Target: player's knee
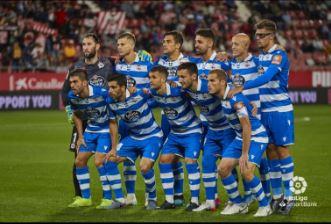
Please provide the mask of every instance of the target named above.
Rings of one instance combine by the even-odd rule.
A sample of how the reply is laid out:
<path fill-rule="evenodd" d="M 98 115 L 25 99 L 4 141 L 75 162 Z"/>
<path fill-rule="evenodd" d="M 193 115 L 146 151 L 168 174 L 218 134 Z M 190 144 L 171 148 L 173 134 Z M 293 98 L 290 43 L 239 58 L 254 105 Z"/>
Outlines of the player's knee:
<path fill-rule="evenodd" d="M 280 146 L 278 147 L 277 148 L 277 152 L 279 159 L 282 159 L 287 157 L 291 155 L 290 154 L 288 149 L 289 148 Z"/>
<path fill-rule="evenodd" d="M 244 169 L 246 170 L 242 171 L 242 177 L 246 180 L 244 181 L 250 182 L 254 177 L 254 173 L 250 171 L 252 170 L 248 169 Z"/>
<path fill-rule="evenodd" d="M 218 167 L 218 173 L 221 177 L 222 178 L 226 178 L 230 173 L 232 169 L 233 168 L 228 165 L 229 164 L 223 163 L 221 162 Z"/>
<path fill-rule="evenodd" d="M 170 155 L 161 155 L 160 160 L 159 158 L 159 163 L 172 163 L 174 161 L 174 157 Z"/>
<path fill-rule="evenodd" d="M 87 160 L 86 162 L 83 158 L 77 157 L 75 160 L 75 166 L 78 167 L 83 167 L 87 165 Z"/>
<path fill-rule="evenodd" d="M 197 162 L 197 160 L 195 159 L 189 158 L 185 158 L 185 160 L 184 160 L 186 164 L 192 164 Z"/>
<path fill-rule="evenodd" d="M 148 172 L 151 168 L 152 167 L 148 164 L 140 164 L 140 169 L 142 173 L 144 173 Z"/>
<path fill-rule="evenodd" d="M 96 167 L 99 167 L 103 165 L 104 161 L 104 160 L 99 159 L 95 159 L 94 162 Z"/>

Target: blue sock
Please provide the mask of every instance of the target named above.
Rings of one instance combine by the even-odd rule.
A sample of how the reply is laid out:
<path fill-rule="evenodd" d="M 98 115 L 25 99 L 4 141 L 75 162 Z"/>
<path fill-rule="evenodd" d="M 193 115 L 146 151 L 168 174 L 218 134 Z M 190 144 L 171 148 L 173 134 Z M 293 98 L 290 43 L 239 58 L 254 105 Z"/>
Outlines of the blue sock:
<path fill-rule="evenodd" d="M 165 196 L 165 200 L 170 203 L 174 203 L 174 174 L 172 168 L 173 165 L 168 163 L 160 163 L 159 166 L 160 174 L 162 185 L 164 192 Z"/>
<path fill-rule="evenodd" d="M 264 190 L 266 197 L 269 198 L 271 197 L 270 180 L 270 173 L 269 175 L 270 169 L 269 164 L 267 158 L 263 157 L 265 158 L 262 158 L 259 169 L 260 174 L 260 178 L 262 186 Z"/>
<path fill-rule="evenodd" d="M 137 175 L 136 168 L 135 164 L 128 160 L 125 160 L 123 163 L 123 172 L 125 183 L 127 194 L 135 194 L 135 184 Z"/>
<path fill-rule="evenodd" d="M 231 174 L 227 177 L 222 179 L 222 181 L 223 185 L 226 190 L 230 201 L 237 204 L 242 203 L 243 200 L 242 199 L 239 193 L 238 188 L 238 184 L 233 175 Z"/>
<path fill-rule="evenodd" d="M 191 194 L 191 202 L 194 203 L 199 204 L 199 200 L 200 184 L 200 172 L 198 163 L 196 162 L 197 163 L 187 164 L 186 163 L 186 167 L 188 174 L 189 183 Z"/>
<path fill-rule="evenodd" d="M 108 161 L 105 165 L 106 170 L 107 174 L 107 179 L 109 182 L 111 188 L 114 192 L 116 200 L 119 200 L 124 199 L 123 193 L 122 189 L 121 176 L 118 169 L 118 164 L 113 162 Z"/>
<path fill-rule="evenodd" d="M 267 206 L 269 202 L 265 196 L 262 185 L 258 177 L 254 176 L 254 178 L 249 182 L 248 183 L 250 186 L 252 192 L 255 196 L 259 203 L 259 207 L 263 207 Z"/>
<path fill-rule="evenodd" d="M 156 201 L 156 184 L 155 179 L 154 170 L 153 168 L 151 169 L 145 173 L 142 173 L 142 175 L 143 175 L 146 187 L 146 192 L 148 192 L 148 200 L 152 200 Z"/>
<path fill-rule="evenodd" d="M 105 166 L 99 166 L 101 167 L 97 167 L 98 173 L 99 171 L 100 180 L 102 184 L 103 196 L 104 199 L 107 199 L 111 200 L 112 198 L 111 192 L 110 185 L 107 179 L 107 174 Z"/>
<path fill-rule="evenodd" d="M 202 162 L 202 171 L 203 169 L 202 175 L 203 183 L 205 188 L 206 196 L 206 201 L 214 201 L 216 196 L 217 190 L 216 185 L 217 187 L 216 180 L 216 172 L 215 174 L 216 166 L 216 161 L 217 157 L 216 157 L 212 154 L 208 153 L 204 153 L 203 155 Z"/>
<path fill-rule="evenodd" d="M 291 156 L 288 157 L 280 160 L 281 165 L 282 179 L 284 186 L 284 195 L 285 199 L 289 200 L 292 195 L 292 193 L 290 189 L 290 182 L 293 177 L 294 165 L 293 160 Z"/>
<path fill-rule="evenodd" d="M 172 165 L 174 177 L 174 194 L 177 195 L 183 195 L 184 176 L 184 174 L 183 163 L 179 161 L 180 162 L 174 163 Z"/>
<path fill-rule="evenodd" d="M 79 183 L 80 189 L 81 189 L 81 193 L 83 198 L 89 198 L 91 197 L 90 192 L 90 178 L 88 166 L 80 168 L 76 167 L 76 176 Z"/>
<path fill-rule="evenodd" d="M 244 192 L 244 196 L 243 198 L 244 202 L 249 202 L 249 201 L 251 198 L 252 194 L 250 185 L 246 180 L 242 179 L 243 183 L 244 190 L 245 194 Z"/>
<path fill-rule="evenodd" d="M 278 159 L 271 159 L 273 160 L 269 160 L 270 170 L 270 181 L 272 189 L 273 197 L 274 199 L 278 199 L 281 198 L 282 194 L 282 180 L 281 169 L 281 165 Z"/>

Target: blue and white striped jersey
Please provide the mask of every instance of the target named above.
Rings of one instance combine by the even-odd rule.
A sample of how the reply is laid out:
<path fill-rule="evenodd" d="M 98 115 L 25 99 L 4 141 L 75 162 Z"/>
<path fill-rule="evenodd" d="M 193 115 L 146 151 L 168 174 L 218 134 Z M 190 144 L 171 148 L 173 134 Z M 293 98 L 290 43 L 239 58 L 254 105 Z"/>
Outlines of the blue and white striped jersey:
<path fill-rule="evenodd" d="M 284 50 L 280 49 L 276 44 L 267 52 L 262 52 L 259 56 L 259 68 L 263 74 L 260 78 L 261 78 L 274 69 L 278 72 L 272 77 L 270 81 L 260 87 L 260 92 L 261 108 L 262 112 L 273 112 L 271 111 L 285 112 L 292 111 L 293 107 L 292 103 L 288 94 L 288 83 L 290 63 L 288 59 L 287 54 Z M 254 82 L 254 80 L 251 81 Z"/>
<path fill-rule="evenodd" d="M 161 107 L 169 122 L 170 128 L 170 132 L 174 134 L 184 135 L 194 133 L 202 133 L 201 124 L 200 120 L 199 120 L 189 99 L 185 94 L 185 92 L 181 90 L 181 87 L 172 87 L 168 84 L 166 84 L 167 89 L 167 93 L 164 95 L 159 95 L 156 90 L 152 89 L 150 91 L 153 97 L 160 107 Z"/>
<path fill-rule="evenodd" d="M 79 117 L 83 120 L 87 120 L 87 126 L 84 132 L 97 133 L 102 133 L 109 132 L 109 113 L 106 100 L 108 96 L 108 91 L 100 87 L 94 86 L 89 85 L 89 97 L 85 98 L 80 98 L 82 97 L 76 96 L 71 90 L 68 94 L 68 97 L 71 108 L 74 112 L 77 112 L 83 116 Z"/>
<path fill-rule="evenodd" d="M 155 65 L 161 65 L 167 68 L 168 72 L 168 78 L 166 79 L 173 81 L 178 81 L 177 70 L 178 66 L 182 63 L 187 62 L 189 62 L 189 58 L 181 53 L 180 54 L 177 60 L 173 61 L 171 61 L 167 55 L 164 55 L 159 58 L 154 64 Z"/>
<path fill-rule="evenodd" d="M 205 61 L 204 60 L 202 57 L 190 57 L 189 60 L 197 65 L 198 71 L 198 76 L 206 78 L 211 70 L 218 69 L 222 69 L 226 71 L 230 70 L 230 66 L 229 62 L 222 62 L 216 59 L 216 52 L 214 51 L 211 56 L 209 60 Z"/>
<path fill-rule="evenodd" d="M 242 61 L 237 61 L 239 60 L 234 59 L 231 61 L 232 77 L 239 75 L 243 77 L 244 77 L 245 81 L 253 80 L 257 78 L 260 74 L 258 72 L 258 62 L 259 62 L 258 58 L 249 54 L 247 58 Z M 257 88 L 253 88 L 245 90 L 244 89 L 242 93 L 246 96 L 248 100 L 255 104 L 258 109 L 257 117 L 260 119 L 261 115 L 260 114 L 260 109 L 261 105 L 260 100 L 260 92 L 259 87 L 255 87 Z"/>
<path fill-rule="evenodd" d="M 136 83 L 136 86 L 138 89 L 147 88 L 149 87 L 149 77 L 148 75 L 153 65 L 151 62 L 147 61 L 140 61 L 138 56 L 137 54 L 135 60 L 132 64 L 127 64 L 124 59 L 122 60 L 117 64 L 116 65 L 115 69 L 117 73 L 127 75 L 135 79 Z"/>
<path fill-rule="evenodd" d="M 200 113 L 203 114 L 208 122 L 208 128 L 209 128 L 214 131 L 218 131 L 228 129 L 226 128 L 231 128 L 223 112 L 222 105 L 222 101 L 217 97 L 213 95 L 209 94 L 208 87 L 208 80 L 204 79 L 198 78 L 198 85 L 196 93 L 188 89 L 184 89 L 184 90 L 191 98 L 193 102 L 200 107 Z"/>
<path fill-rule="evenodd" d="M 119 102 L 108 96 L 107 102 L 110 108 L 110 113 L 116 115 L 122 119 L 125 123 L 128 129 L 129 135 L 131 137 L 138 140 L 143 140 L 152 137 L 164 137 L 161 129 L 158 125 L 155 120 L 151 109 L 147 102 L 149 95 L 144 94 L 141 90 L 137 90 L 135 93 L 131 94 L 131 96 L 127 89 L 126 94 L 126 100 L 123 102 Z"/>
<path fill-rule="evenodd" d="M 265 128 L 262 124 L 259 119 L 252 115 L 252 108 L 253 108 L 250 104 L 248 99 L 241 93 L 236 94 L 231 99 L 226 99 L 227 95 L 229 91 L 232 87 L 228 85 L 225 92 L 222 102 L 223 109 L 226 116 L 229 122 L 231 127 L 235 130 L 236 134 L 236 139 L 242 140 L 242 127 L 240 123 L 239 116 L 248 116 L 251 124 L 251 140 L 257 142 L 264 143 L 268 143 L 268 138 L 267 133 Z M 237 111 L 234 106 L 235 104 L 241 102 L 242 102 L 244 106 L 242 109 Z"/>

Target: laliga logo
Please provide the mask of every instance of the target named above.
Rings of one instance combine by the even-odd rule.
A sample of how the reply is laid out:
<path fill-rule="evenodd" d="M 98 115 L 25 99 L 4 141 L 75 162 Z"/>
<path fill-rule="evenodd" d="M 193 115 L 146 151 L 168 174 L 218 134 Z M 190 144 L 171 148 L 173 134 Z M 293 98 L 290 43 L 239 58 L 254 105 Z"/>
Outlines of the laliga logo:
<path fill-rule="evenodd" d="M 307 187 L 307 183 L 303 177 L 296 176 L 292 178 L 290 182 L 290 189 L 293 193 L 297 195 L 301 194 L 305 192 Z"/>

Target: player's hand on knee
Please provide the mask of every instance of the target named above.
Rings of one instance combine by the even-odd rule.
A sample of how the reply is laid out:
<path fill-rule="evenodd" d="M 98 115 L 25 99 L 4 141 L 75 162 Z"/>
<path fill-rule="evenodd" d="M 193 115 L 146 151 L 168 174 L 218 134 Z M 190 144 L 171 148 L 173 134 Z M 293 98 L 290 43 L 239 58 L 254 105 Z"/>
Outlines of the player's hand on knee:
<path fill-rule="evenodd" d="M 243 153 L 239 159 L 239 166 L 241 174 L 243 174 L 247 171 L 248 167 L 248 155 L 247 153 Z"/>
<path fill-rule="evenodd" d="M 70 105 L 67 105 L 65 108 L 66 113 L 67 115 L 67 119 L 69 124 L 74 125 L 73 116 L 73 112 Z"/>
<path fill-rule="evenodd" d="M 86 142 L 85 144 L 84 138 L 80 138 L 82 137 L 78 138 L 76 146 L 77 153 L 78 153 L 81 146 L 83 146 L 87 147 Z"/>

